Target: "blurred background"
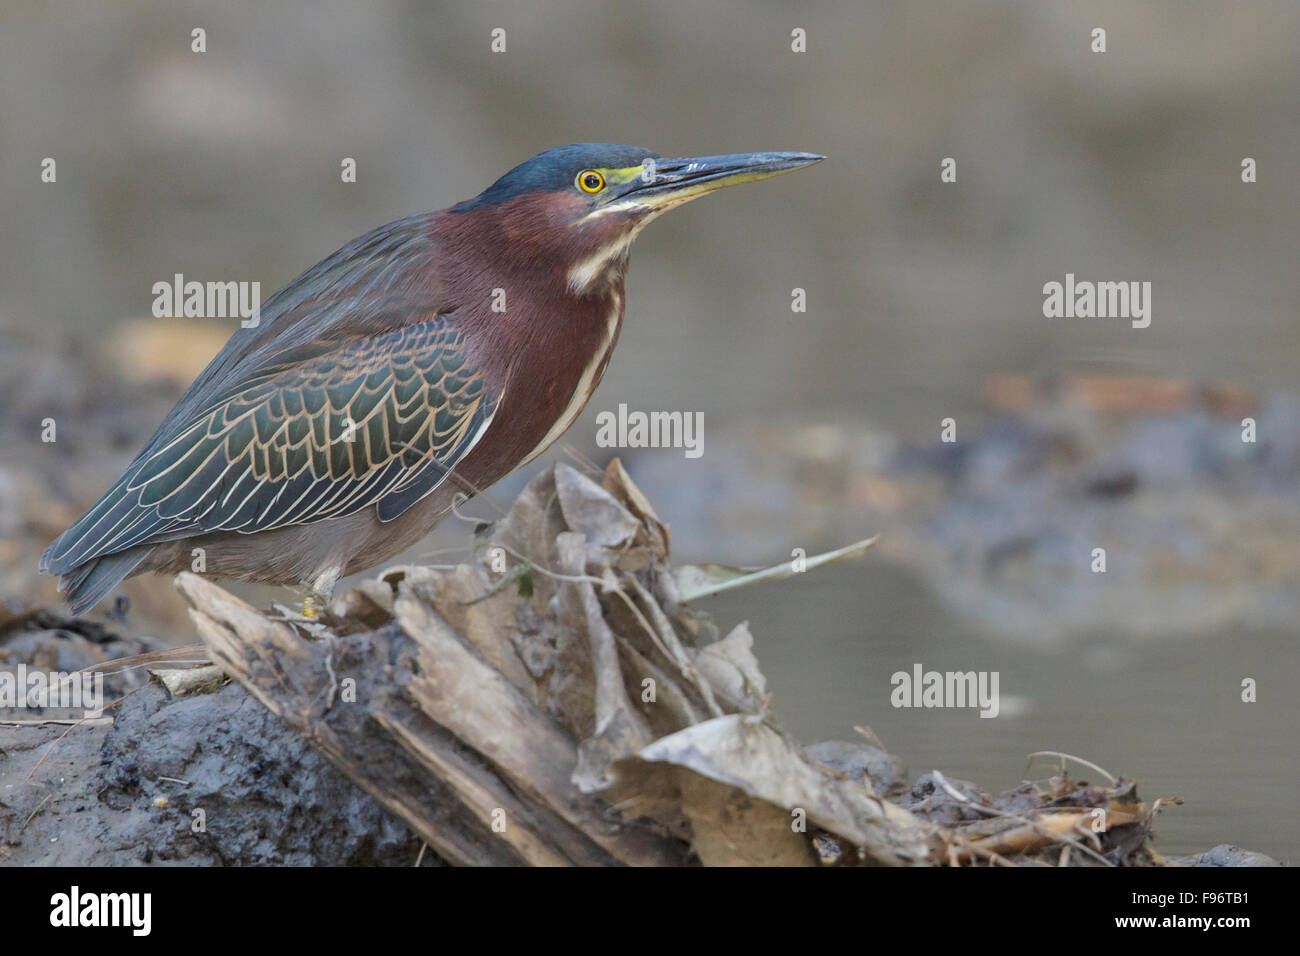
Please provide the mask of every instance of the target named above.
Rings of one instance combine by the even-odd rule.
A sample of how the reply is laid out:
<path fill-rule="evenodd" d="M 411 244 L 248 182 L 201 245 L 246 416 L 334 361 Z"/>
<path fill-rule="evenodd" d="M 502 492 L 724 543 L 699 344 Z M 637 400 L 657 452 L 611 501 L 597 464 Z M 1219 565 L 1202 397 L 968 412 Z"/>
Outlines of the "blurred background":
<path fill-rule="evenodd" d="M 724 628 L 748 618 L 780 715 L 800 739 L 848 738 L 868 724 L 916 775 L 934 768 L 997 791 L 1052 772 L 1024 756 L 1040 749 L 1075 753 L 1140 783 L 1142 796 L 1186 799 L 1162 815 L 1157 846 L 1173 855 L 1233 842 L 1290 861 L 1300 852 L 1300 826 L 1284 801 L 1298 774 L 1300 570 L 1300 273 L 1298 269 L 1300 10 L 1294 3 L 843 3 L 523 2 L 226 3 L 142 0 L 97 4 L 3 0 L 0 13 L 0 519 L 0 598 L 10 615 L 57 602 L 53 582 L 34 573 L 41 549 L 105 490 L 237 321 L 152 319 L 153 283 L 171 279 L 261 281 L 264 296 L 371 226 L 473 196 L 510 167 L 547 147 L 574 141 L 626 142 L 672 156 L 770 149 L 817 150 L 830 161 L 792 177 L 714 195 L 657 222 L 635 245 L 623 336 L 605 380 L 583 416 L 545 460 L 606 462 L 615 451 L 596 447 L 595 414 L 618 407 L 704 413 L 704 455 L 694 460 L 671 448 L 621 453 L 672 531 L 676 559 L 767 565 L 883 532 L 866 559 L 715 599 L 707 608 Z M 890 708 L 890 675 L 919 663 L 930 669 L 1000 671 L 1002 714 Z M 1065 277 L 1152 283 L 1152 322 L 1044 318 L 1042 286 Z M 169 580 L 148 576 L 127 584 L 126 626 L 177 644 L 193 638 Z M 470 526 L 452 520 L 411 556 L 447 564 L 468 556 Z M 514 476 L 464 510 L 493 520 L 529 475 Z M 1242 183 L 1243 158 L 1257 160 L 1258 182 Z M 1244 679 L 1258 680 L 1258 702 L 1241 702 Z M 1107 549 L 1107 573 L 1090 570 L 1095 547 Z M 944 158 L 956 159 L 956 183 L 939 181 Z M 340 162 L 356 159 L 356 183 L 341 182 Z M 1093 28 L 1106 29 L 1106 53 L 1091 52 Z M 193 28 L 206 30 L 206 53 L 191 52 Z M 792 289 L 806 289 L 807 311 L 791 311 Z M 56 159 L 57 182 L 41 182 L 44 158 Z M 1245 417 L 1257 421 L 1257 442 L 1240 440 Z M 57 442 L 40 441 L 45 418 L 57 421 Z M 791 51 L 793 29 L 806 30 L 807 52 Z M 490 51 L 493 29 L 505 30 L 506 52 Z M 939 441 L 949 417 L 958 441 Z"/>

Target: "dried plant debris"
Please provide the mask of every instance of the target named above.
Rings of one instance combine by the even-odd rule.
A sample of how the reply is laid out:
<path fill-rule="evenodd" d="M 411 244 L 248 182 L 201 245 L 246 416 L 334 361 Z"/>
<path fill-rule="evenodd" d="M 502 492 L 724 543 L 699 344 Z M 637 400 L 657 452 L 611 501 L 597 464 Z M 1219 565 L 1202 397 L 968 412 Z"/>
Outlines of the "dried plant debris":
<path fill-rule="evenodd" d="M 687 602 L 716 587 L 742 584 L 744 572 L 670 567 L 668 530 L 616 460 L 597 479 L 561 464 L 533 479 L 501 521 L 479 537 L 475 564 L 444 570 L 418 566 L 392 568 L 343 595 L 311 624 L 255 609 L 199 575 L 183 574 L 176 579 L 212 662 L 424 841 L 437 860 L 457 864 L 608 865 L 1169 865 L 1151 848 L 1151 822 L 1160 806 L 1139 801 L 1136 786 L 1083 763 L 1107 784 L 1076 783 L 1066 772 L 1066 756 L 1050 779 L 995 797 L 933 771 L 908 788 L 903 768 L 866 729 L 862 739 L 801 746 L 782 730 L 746 624 L 723 635 Z M 171 663 L 150 652 L 116 665 L 125 674 L 146 671 L 191 706 L 222 685 L 212 667 L 189 671 L 197 655 L 184 648 Z M 861 554 L 870 540 L 808 563 Z M 1247 862 L 1241 851 L 1213 858 Z M 779 576 L 774 570 L 749 576 L 757 581 Z"/>
<path fill-rule="evenodd" d="M 1157 801 L 1151 809 L 1138 799 L 1136 784 L 1118 780 L 1105 787 L 1073 782 L 1064 770 L 1043 785 L 1027 784 L 993 799 L 965 781 L 948 781 L 938 770 L 922 776 L 911 790 L 910 811 L 943 827 L 947 861 L 953 864 L 973 863 L 1105 866 L 1164 865 L 1164 861 L 1150 848 L 1148 840 L 1154 815 L 1162 804 L 1182 801 Z"/>

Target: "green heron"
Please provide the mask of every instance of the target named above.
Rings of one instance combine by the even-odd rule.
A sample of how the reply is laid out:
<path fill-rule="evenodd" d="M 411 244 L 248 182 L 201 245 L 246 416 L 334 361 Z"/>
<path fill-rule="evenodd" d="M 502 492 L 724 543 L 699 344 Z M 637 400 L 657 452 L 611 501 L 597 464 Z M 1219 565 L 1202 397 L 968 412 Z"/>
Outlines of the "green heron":
<path fill-rule="evenodd" d="M 462 494 L 485 488 L 539 455 L 576 420 L 602 377 L 621 329 L 629 246 L 644 226 L 663 212 L 721 187 L 762 179 L 820 161 L 819 155 L 784 151 L 664 160 L 647 149 L 609 144 L 576 144 L 551 149 L 514 168 L 473 200 L 382 226 L 344 246 L 266 300 L 257 327 L 241 328 L 194 382 L 114 485 L 43 553 L 41 571 L 58 575 L 73 614 L 87 610 L 130 574 L 188 570 L 201 547 L 206 571 L 216 577 L 303 587 L 306 608 L 331 596 L 338 577 L 379 564 L 422 539 Z"/>

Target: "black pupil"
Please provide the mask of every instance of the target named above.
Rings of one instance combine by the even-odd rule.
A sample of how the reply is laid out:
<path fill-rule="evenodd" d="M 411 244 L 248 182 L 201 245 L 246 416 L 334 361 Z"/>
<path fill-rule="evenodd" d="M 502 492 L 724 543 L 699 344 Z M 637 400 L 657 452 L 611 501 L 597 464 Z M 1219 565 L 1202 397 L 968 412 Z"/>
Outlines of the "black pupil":
<path fill-rule="evenodd" d="M 594 174 L 588 174 L 583 180 L 588 189 L 596 189 L 599 185 L 599 177 Z"/>

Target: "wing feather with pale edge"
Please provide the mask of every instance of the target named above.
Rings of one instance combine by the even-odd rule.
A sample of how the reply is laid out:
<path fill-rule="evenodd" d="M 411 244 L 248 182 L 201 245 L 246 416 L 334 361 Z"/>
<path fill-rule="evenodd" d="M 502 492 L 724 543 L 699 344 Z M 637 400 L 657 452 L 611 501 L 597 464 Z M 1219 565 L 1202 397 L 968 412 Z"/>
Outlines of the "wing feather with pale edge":
<path fill-rule="evenodd" d="M 435 488 L 462 459 L 487 428 L 499 400 L 465 359 L 463 338 L 446 317 L 436 316 L 405 328 L 282 357 L 252 372 L 181 424 L 147 456 L 136 461 L 100 502 L 50 547 L 47 569 L 61 574 L 90 559 L 136 546 L 218 531 L 255 532 L 337 518 L 376 504 L 382 521 L 392 520 Z"/>

